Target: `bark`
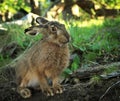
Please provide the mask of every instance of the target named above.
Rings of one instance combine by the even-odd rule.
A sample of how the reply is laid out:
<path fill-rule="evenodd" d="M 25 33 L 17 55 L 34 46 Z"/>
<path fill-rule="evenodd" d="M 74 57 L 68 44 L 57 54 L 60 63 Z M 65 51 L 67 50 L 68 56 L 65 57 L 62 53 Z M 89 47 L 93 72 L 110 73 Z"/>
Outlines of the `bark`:
<path fill-rule="evenodd" d="M 40 7 L 38 0 L 30 0 L 31 10 L 31 12 L 35 14 L 40 15 L 40 9 L 39 5 Z"/>
<path fill-rule="evenodd" d="M 77 5 L 84 11 L 92 17 L 98 17 L 103 16 L 107 17 L 112 16 L 112 17 L 116 16 L 120 13 L 120 9 L 107 9 L 106 6 L 98 2 L 101 7 L 100 9 L 95 9 L 95 3 L 93 1 L 89 0 L 75 0 L 77 1 L 69 0 L 65 0 L 65 2 L 63 3 L 59 0 L 55 0 L 57 1 L 53 3 L 49 8 L 45 14 L 46 17 L 47 13 L 47 12 L 52 11 L 53 11 L 54 5 L 55 6 L 57 7 L 54 7 L 58 9 L 54 9 L 55 11 L 53 17 L 56 18 L 54 17 L 58 16 L 61 12 L 63 16 L 63 19 L 66 19 L 67 16 L 68 20 L 70 18 L 75 17 L 72 13 L 71 9 L 73 5 L 77 4 L 75 5 Z M 64 8 L 63 9 L 60 13 L 59 11 L 60 8 Z M 94 12 L 96 14 L 93 14 L 93 10 Z"/>
<path fill-rule="evenodd" d="M 104 79 L 108 77 L 108 78 L 111 77 L 120 76 L 120 71 L 116 72 L 116 74 L 111 74 L 111 76 L 109 75 L 110 76 L 105 75 L 107 76 L 101 75 L 106 69 L 108 69 L 113 68 L 117 70 L 120 70 L 120 62 L 116 62 L 114 63 L 103 65 L 98 66 L 94 67 L 91 67 L 85 70 L 83 69 L 76 70 L 78 71 L 74 73 L 69 76 L 73 78 L 78 78 L 82 80 L 82 79 L 86 79 L 90 78 L 95 75 L 96 75 L 100 76 Z"/>
<path fill-rule="evenodd" d="M 103 16 L 107 17 L 112 16 L 116 16 L 120 13 L 120 9 L 108 9 L 104 6 L 106 5 L 104 5 L 99 2 L 99 5 L 102 7 L 99 9 L 95 9 L 95 5 L 93 1 L 86 0 L 82 1 L 83 0 L 77 0 L 76 4 L 79 5 L 80 9 L 81 8 L 90 15 L 92 16 L 93 14 L 91 10 L 91 9 L 94 10 L 95 14 L 96 17 Z"/>

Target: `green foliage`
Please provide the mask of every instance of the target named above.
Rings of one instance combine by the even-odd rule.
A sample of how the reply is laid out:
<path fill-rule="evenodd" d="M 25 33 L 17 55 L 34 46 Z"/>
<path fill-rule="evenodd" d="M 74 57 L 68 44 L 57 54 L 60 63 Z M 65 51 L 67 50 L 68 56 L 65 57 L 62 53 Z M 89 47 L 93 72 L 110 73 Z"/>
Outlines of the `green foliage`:
<path fill-rule="evenodd" d="M 90 61 L 94 61 L 92 62 L 96 61 L 96 59 L 98 55 L 97 53 L 93 52 L 87 52 L 84 57 L 86 59 L 84 60 Z"/>
<path fill-rule="evenodd" d="M 62 75 L 66 77 L 74 72 L 69 68 L 67 68 L 64 70 Z"/>
<path fill-rule="evenodd" d="M 79 68 L 80 64 L 80 59 L 78 55 L 76 53 L 75 56 L 72 62 L 70 67 L 65 69 L 64 72 L 65 76 L 69 75 L 67 74 L 72 74 L 74 72 Z"/>
<path fill-rule="evenodd" d="M 4 58 L 1 53 L 0 55 L 0 67 L 5 65 L 11 62 L 13 60 L 9 57 Z"/>
<path fill-rule="evenodd" d="M 114 54 L 112 53 L 117 54 L 115 53 L 119 52 L 119 46 L 120 42 L 119 41 L 120 35 L 120 31 L 118 31 L 120 26 L 120 18 L 118 18 L 114 20 L 114 23 L 112 19 L 106 20 L 104 22 L 101 20 L 94 20 L 94 21 L 92 20 L 87 22 L 88 25 L 79 22 L 79 24 L 78 26 L 76 22 L 76 25 L 73 25 L 69 26 L 69 30 L 72 38 L 72 42 L 71 43 L 74 48 L 75 49 L 79 49 L 77 50 L 83 51 L 84 62 L 85 61 L 95 61 L 97 58 L 102 56 L 104 51 L 105 54 Z M 93 24 L 90 23 L 93 22 Z M 112 51 L 115 50 L 114 52 Z"/>
<path fill-rule="evenodd" d="M 33 43 L 41 38 L 41 34 L 40 34 L 36 37 L 28 35 L 27 36 L 24 32 L 24 30 L 26 26 L 22 26 L 15 24 L 12 24 L 8 25 L 4 25 L 4 27 L 8 29 L 8 36 L 10 37 L 7 41 L 7 43 L 13 41 L 14 41 L 20 46 L 24 49 L 31 46 L 32 44 Z"/>
<path fill-rule="evenodd" d="M 76 50 L 84 52 L 83 53 L 80 57 L 80 54 L 77 55 L 74 59 L 69 68 L 64 71 L 69 74 L 76 70 L 80 67 L 80 63 L 83 64 L 83 68 L 84 67 L 88 66 L 87 67 L 91 64 L 97 64 L 101 63 L 99 59 L 103 60 L 101 61 L 103 62 L 107 62 L 116 61 L 114 57 L 118 57 L 119 59 L 120 47 L 120 40 L 119 42 L 120 36 L 120 29 L 119 31 L 120 23 L 120 17 L 119 17 L 115 19 L 96 20 L 92 20 L 85 22 L 87 21 L 79 22 L 81 21 L 75 22 L 74 20 L 69 23 L 66 23 L 66 25 L 71 35 L 72 39 L 70 44 L 71 44 L 73 48 L 71 48 L 72 51 Z M 115 70 L 110 70 L 113 71 Z M 96 77 L 95 78 L 96 80 Z"/>
<path fill-rule="evenodd" d="M 105 75 L 119 70 L 119 69 L 115 67 L 112 67 L 105 69 L 103 74 L 105 74 Z"/>
<path fill-rule="evenodd" d="M 94 84 L 99 84 L 101 81 L 100 77 L 96 75 L 95 75 L 89 80 Z"/>
<path fill-rule="evenodd" d="M 25 30 L 26 26 L 22 26 L 15 24 L 7 24 L 9 25 L 5 24 L 3 27 L 7 29 L 8 35 L 5 37 L 7 37 L 5 42 L 7 42 L 4 44 L 9 44 L 11 42 L 15 42 L 24 50 L 30 47 L 32 47 L 30 46 L 38 40 L 41 40 L 39 39 L 43 36 L 40 34 L 36 36 L 34 36 L 26 35 L 24 32 L 24 28 Z M 0 54 L 0 67 L 8 63 L 12 60 L 11 57 L 7 56 L 8 57 L 4 57 L 2 56 L 4 55 Z"/>
<path fill-rule="evenodd" d="M 103 6 L 110 9 L 120 9 L 120 0 L 94 0 L 94 2 L 95 2 L 99 5 Z"/>
<path fill-rule="evenodd" d="M 47 11 L 49 7 L 52 3 L 51 4 L 50 0 L 39 0 L 40 6 L 42 7 L 40 7 L 42 15 L 45 15 L 45 11 Z"/>
<path fill-rule="evenodd" d="M 71 65 L 71 71 L 75 71 L 79 68 L 80 60 L 79 56 L 76 54 L 76 56 L 75 56 Z"/>
<path fill-rule="evenodd" d="M 70 23 L 71 27 L 70 25 L 69 28 L 68 28 L 70 32 L 72 39 L 72 45 L 76 48 L 81 50 L 82 51 L 87 51 L 87 48 L 89 48 L 93 42 L 95 40 L 93 38 L 96 33 L 101 26 L 101 22 L 100 24 L 99 21 L 95 20 L 90 20 L 92 21 L 83 22 L 79 22 L 79 21 L 73 25 Z M 96 22 L 98 24 L 95 25 Z M 92 22 L 93 24 L 91 24 Z"/>
<path fill-rule="evenodd" d="M 28 12 L 30 12 L 30 7 L 29 7 L 25 4 L 24 0 L 5 0 L 1 3 L 0 4 L 0 13 L 4 15 L 6 12 L 7 11 L 8 11 L 13 14 L 15 13 L 21 8 Z"/>

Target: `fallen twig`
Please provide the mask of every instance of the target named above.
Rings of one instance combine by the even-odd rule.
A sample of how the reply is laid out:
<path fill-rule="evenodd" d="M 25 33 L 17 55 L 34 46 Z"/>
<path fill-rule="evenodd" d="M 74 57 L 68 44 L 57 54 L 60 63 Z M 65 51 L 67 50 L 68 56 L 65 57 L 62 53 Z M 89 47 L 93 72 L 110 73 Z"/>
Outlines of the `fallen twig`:
<path fill-rule="evenodd" d="M 110 92 L 110 90 L 114 88 L 116 85 L 120 84 L 120 81 L 118 81 L 115 83 L 106 90 L 104 94 L 100 97 L 99 101 L 100 101 L 104 98 L 106 94 Z"/>
<path fill-rule="evenodd" d="M 86 69 L 80 69 L 75 72 L 76 73 L 70 74 L 70 77 L 74 78 L 78 78 L 82 80 L 83 79 L 87 79 L 95 75 L 101 75 L 103 72 L 104 71 L 109 68 L 115 68 L 119 70 L 120 68 L 120 62 L 117 62 L 109 64 L 105 65 L 102 65 L 94 67 L 90 67 Z"/>

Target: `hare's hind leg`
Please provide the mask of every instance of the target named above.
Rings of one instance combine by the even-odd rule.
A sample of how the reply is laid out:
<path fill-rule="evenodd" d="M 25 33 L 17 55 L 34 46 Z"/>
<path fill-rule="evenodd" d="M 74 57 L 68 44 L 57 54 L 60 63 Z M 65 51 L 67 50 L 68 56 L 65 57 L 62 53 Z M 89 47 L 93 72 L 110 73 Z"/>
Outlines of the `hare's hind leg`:
<path fill-rule="evenodd" d="M 27 88 L 27 87 L 29 80 L 27 77 L 27 74 L 22 80 L 20 84 L 17 88 L 17 92 L 24 98 L 29 98 L 31 96 L 31 92 L 30 89 Z"/>
<path fill-rule="evenodd" d="M 29 89 L 25 87 L 19 87 L 18 86 L 17 91 L 23 98 L 29 98 L 31 96 L 31 92 L 30 89 Z"/>

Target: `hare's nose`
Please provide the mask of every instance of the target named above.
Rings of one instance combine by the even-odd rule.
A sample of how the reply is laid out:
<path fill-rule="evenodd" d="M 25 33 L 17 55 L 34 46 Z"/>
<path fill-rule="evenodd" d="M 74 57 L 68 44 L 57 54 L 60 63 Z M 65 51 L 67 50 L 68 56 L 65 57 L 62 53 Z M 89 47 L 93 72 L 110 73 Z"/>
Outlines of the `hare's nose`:
<path fill-rule="evenodd" d="M 28 28 L 24 30 L 24 33 L 28 32 L 30 29 Z"/>

